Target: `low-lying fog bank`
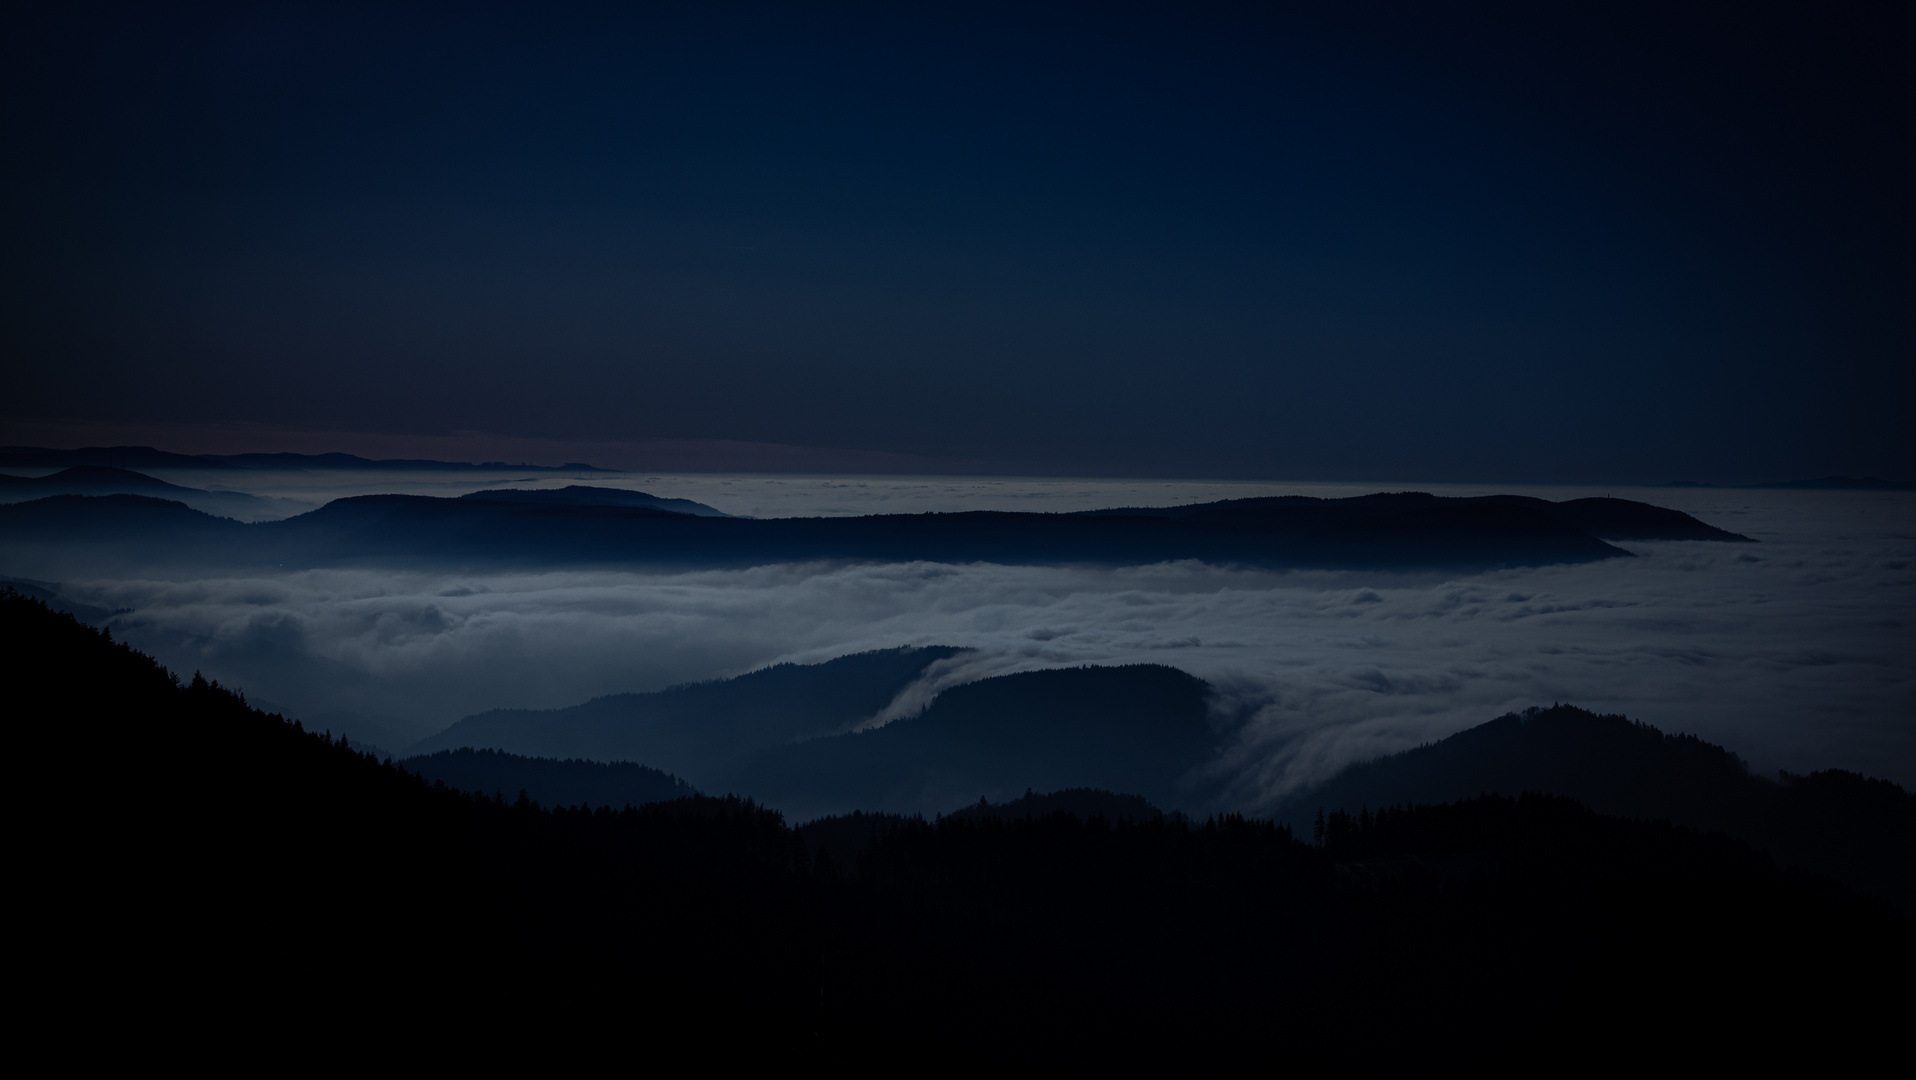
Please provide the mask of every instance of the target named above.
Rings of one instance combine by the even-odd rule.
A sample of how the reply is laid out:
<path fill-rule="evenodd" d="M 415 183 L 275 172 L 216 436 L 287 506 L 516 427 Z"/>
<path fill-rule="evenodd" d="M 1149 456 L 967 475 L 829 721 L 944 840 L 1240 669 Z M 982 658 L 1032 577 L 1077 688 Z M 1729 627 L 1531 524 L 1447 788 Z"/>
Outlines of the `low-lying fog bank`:
<path fill-rule="evenodd" d="M 783 566 L 671 575 L 587 572 L 466 575 L 345 569 L 181 582 L 99 579 L 65 581 L 63 593 L 111 612 L 114 631 L 184 673 L 198 668 L 270 705 L 351 728 L 351 734 L 395 751 L 467 714 L 495 707 L 555 707 L 600 695 L 738 673 L 775 660 L 810 660 L 901 644 L 952 644 L 979 651 L 936 670 L 890 711 L 907 711 L 945 686 L 996 673 L 1059 665 L 1145 661 L 1175 665 L 1214 682 L 1223 708 L 1241 723 L 1224 767 L 1242 804 L 1256 806 L 1352 760 L 1415 745 L 1523 706 L 1565 701 L 1699 734 L 1745 754 L 1761 769 L 1846 767 L 1916 785 L 1916 498 L 1848 493 L 1703 492 L 1664 501 L 1761 540 L 1762 544 L 1631 543 L 1641 559 L 1487 573 L 1448 579 L 1367 574 L 1246 572 L 1186 563 L 1107 571 L 977 565 Z"/>

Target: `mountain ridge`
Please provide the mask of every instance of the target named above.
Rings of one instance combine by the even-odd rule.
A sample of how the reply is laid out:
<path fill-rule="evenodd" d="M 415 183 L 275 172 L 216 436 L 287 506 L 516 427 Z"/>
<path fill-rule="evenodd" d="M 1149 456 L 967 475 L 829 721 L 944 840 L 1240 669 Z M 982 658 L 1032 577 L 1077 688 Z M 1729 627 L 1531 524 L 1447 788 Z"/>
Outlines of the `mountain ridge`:
<path fill-rule="evenodd" d="M 222 533 L 209 521 L 193 521 L 144 496 L 59 496 L 0 507 L 0 542 L 43 564 L 33 572 L 52 577 L 89 556 L 148 566 L 164 557 L 209 565 L 294 567 L 435 561 L 464 565 L 643 565 L 667 569 L 734 568 L 805 561 L 992 563 L 1015 565 L 1138 565 L 1190 559 L 1226 566 L 1468 570 L 1634 557 L 1565 518 L 1607 531 L 1740 542 L 1747 540 L 1674 511 L 1621 500 L 1579 500 L 1545 514 L 1522 501 L 1441 498 L 1420 492 L 1337 500 L 1286 499 L 1254 506 L 1053 514 L 987 511 L 832 518 L 746 518 L 695 516 L 656 505 L 606 505 L 595 495 L 583 503 L 558 496 L 455 498 L 386 494 L 337 499 L 312 512 Z"/>
<path fill-rule="evenodd" d="M 550 710 L 498 709 L 469 716 L 407 748 L 408 756 L 467 747 L 544 757 L 634 761 L 682 775 L 705 787 L 724 761 L 745 752 L 798 739 L 836 733 L 875 716 L 933 663 L 967 651 L 946 645 L 867 651 L 815 664 L 778 663 L 732 678 L 681 684 L 655 692 L 603 695 L 574 706 Z"/>
<path fill-rule="evenodd" d="M 311 508 L 311 504 L 259 497 L 241 492 L 213 491 L 176 485 L 126 468 L 85 464 L 40 477 L 20 477 L 0 473 L 0 503 L 17 503 L 58 495 L 100 496 L 105 495 L 137 495 L 182 503 L 202 513 L 244 521 L 284 517 L 290 512 L 287 507 Z"/>
<path fill-rule="evenodd" d="M 1213 754 L 1219 734 L 1211 724 L 1208 683 L 1178 669 L 1154 663 L 1043 669 L 987 678 L 946 688 L 920 712 L 876 728 L 769 747 L 753 752 L 718 774 L 721 788 L 744 792 L 801 818 L 859 811 L 931 813 L 964 808 L 979 799 L 1013 799 L 1029 791 L 1091 788 L 1138 795 L 1153 802 L 1190 805 L 1202 798 L 1187 782 L 1187 775 Z"/>

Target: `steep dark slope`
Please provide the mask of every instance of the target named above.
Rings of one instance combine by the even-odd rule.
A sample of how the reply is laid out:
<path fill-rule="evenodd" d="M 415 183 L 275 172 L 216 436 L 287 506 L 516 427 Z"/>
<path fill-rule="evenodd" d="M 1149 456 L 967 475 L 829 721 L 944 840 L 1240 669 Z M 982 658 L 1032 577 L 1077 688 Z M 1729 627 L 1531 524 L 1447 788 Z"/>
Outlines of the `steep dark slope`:
<path fill-rule="evenodd" d="M 1071 788 L 1057 791 L 1027 794 L 995 804 L 984 798 L 938 817 L 955 820 L 1041 820 L 1057 814 L 1071 815 L 1088 822 L 1099 818 L 1108 823 L 1159 821 L 1165 815 L 1142 797 L 1091 788 Z M 924 825 L 925 815 L 859 811 L 816 818 L 797 828 L 811 850 L 820 854 L 826 863 L 847 870 L 855 867 L 857 857 L 879 837 Z"/>
<path fill-rule="evenodd" d="M 99 606 L 85 603 L 64 595 L 65 586 L 61 583 L 18 578 L 0 577 L 0 588 L 11 589 L 26 597 L 44 603 L 53 611 L 71 614 L 80 622 L 90 626 L 98 626 L 117 613 Z"/>
<path fill-rule="evenodd" d="M 674 800 L 699 794 L 690 784 L 670 774 L 631 762 L 598 762 L 572 759 L 532 758 L 495 751 L 465 748 L 412 757 L 401 761 L 399 766 L 428 780 L 482 796 L 493 795 L 515 798 L 521 794 L 543 805 L 627 807 Z"/>
<path fill-rule="evenodd" d="M 997 803 L 981 798 L 979 802 L 956 809 L 944 816 L 973 819 L 996 818 L 1041 818 L 1056 813 L 1068 813 L 1086 820 L 1102 817 L 1110 821 L 1152 821 L 1164 816 L 1162 811 L 1140 796 L 1116 793 L 1095 788 L 1071 788 L 1045 792 L 1027 791 L 1024 795 Z"/>
<path fill-rule="evenodd" d="M 732 679 L 680 686 L 653 693 L 612 695 L 558 710 L 497 710 L 468 717 L 409 749 L 411 755 L 461 747 L 492 748 L 529 756 L 635 761 L 681 774 L 708 788 L 712 777 L 740 755 L 782 743 L 841 732 L 878 714 L 932 663 L 964 651 L 946 646 L 869 651 L 814 665 L 779 664 Z"/>
<path fill-rule="evenodd" d="M 600 1023 L 636 1012 L 701 1031 L 718 1015 L 754 1031 L 785 1032 L 781 1018 L 817 986 L 814 916 L 790 895 L 804 854 L 776 815 L 735 800 L 690 799 L 623 812 L 554 811 L 469 797 L 427 782 L 249 706 L 238 696 L 196 677 L 185 685 L 148 657 L 18 594 L 0 592 L 0 671 L 8 688 L 8 759 L 16 790 L 13 863 L 26 888 L 14 899 L 37 944 L 15 951 L 14 974 L 63 1008 L 116 1018 L 116 1036 L 143 1047 L 171 1047 L 211 1012 L 255 1038 L 274 1037 L 312 1057 L 311 1018 L 319 1009 L 372 1024 L 402 1014 L 445 1041 L 514 1036 L 499 1021 Z M 510 985 L 590 987 L 591 994 L 558 1008 L 501 994 Z"/>
<path fill-rule="evenodd" d="M 367 1055 L 552 1065 L 598 1032 L 643 1045 L 708 1047 L 715 1057 L 879 1068 L 924 1058 L 986 1068 L 1010 1060 L 1162 1070 L 1222 1067 L 1274 1052 L 1312 1072 L 1505 1071 L 1563 1060 L 1620 1067 L 1673 1057 L 1772 1064 L 1794 1051 L 1846 1072 L 1900 1050 L 1911 925 L 1829 884 L 1785 873 L 1732 840 L 1598 815 L 1557 798 L 1491 799 L 1341 822 L 1325 847 L 1300 844 L 1282 827 L 1235 818 L 956 817 L 877 830 L 855 855 L 827 868 L 776 815 L 734 800 L 692 798 L 625 811 L 542 808 L 459 795 L 248 707 L 240 697 L 197 679 L 184 686 L 149 659 L 29 600 L 0 593 L 0 660 L 10 696 L 9 755 L 19 790 L 9 820 L 21 936 L 11 973 L 34 992 L 19 1013 L 44 1031 L 110 1018 L 102 1045 L 208 1056 L 208 1016 L 256 1063 L 259 1044 L 304 1060 L 362 1064 Z M 1477 868 L 1461 878 L 1423 870 L 1466 861 Z"/>
<path fill-rule="evenodd" d="M 1686 735 L 1667 735 L 1652 726 L 1565 705 L 1509 715 L 1419 748 L 1349 768 L 1320 787 L 1289 800 L 1279 816 L 1297 828 L 1307 828 L 1315 812 L 1450 802 L 1483 794 L 1545 793 L 1572 798 L 1602 813 L 1645 820 L 1667 820 L 1704 830 L 1725 832 L 1771 852 L 1781 863 L 1832 876 L 1916 914 L 1916 797 L 1893 784 L 1838 771 L 1772 781 L 1752 775 L 1742 761 L 1723 748 Z"/>
<path fill-rule="evenodd" d="M 745 793 L 802 818 L 854 809 L 934 813 L 961 807 L 980 798 L 1007 799 L 1032 790 L 1090 787 L 1137 793 L 1172 804 L 1189 797 L 1179 782 L 1213 750 L 1214 736 L 1208 718 L 1206 683 L 1183 672 L 1156 664 L 1027 672 L 952 687 L 939 695 L 923 713 L 871 730 L 763 750 L 719 775 L 720 787 Z"/>

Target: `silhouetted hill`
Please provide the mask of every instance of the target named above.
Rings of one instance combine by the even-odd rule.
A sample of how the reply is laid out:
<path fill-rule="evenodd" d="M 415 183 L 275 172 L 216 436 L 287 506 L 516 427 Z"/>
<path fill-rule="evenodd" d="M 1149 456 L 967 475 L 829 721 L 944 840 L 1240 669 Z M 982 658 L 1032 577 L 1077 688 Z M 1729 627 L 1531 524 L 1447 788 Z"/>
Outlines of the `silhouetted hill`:
<path fill-rule="evenodd" d="M 704 504 L 685 499 L 659 497 L 635 491 L 575 485 L 557 489 L 496 489 L 474 492 L 460 497 L 468 500 L 550 506 L 622 506 L 645 507 L 696 516 L 727 517 L 731 516 Z"/>
<path fill-rule="evenodd" d="M 1190 674 L 1155 664 L 1025 672 L 945 689 L 922 713 L 871 730 L 765 749 L 719 773 L 717 786 L 743 792 L 802 818 L 857 809 L 930 813 L 964 806 L 981 798 L 1008 799 L 1035 789 L 1095 788 L 1134 792 L 1171 802 L 1190 797 L 1179 781 L 1212 752 L 1214 737 L 1208 720 L 1207 685 Z"/>
<path fill-rule="evenodd" d="M 1688 735 L 1668 735 L 1649 725 L 1565 705 L 1508 715 L 1432 744 L 1348 768 L 1320 787 L 1289 800 L 1279 816 L 1296 828 L 1307 828 L 1315 812 L 1451 802 L 1484 794 L 1545 793 L 1572 798 L 1601 813 L 1644 820 L 1666 820 L 1703 830 L 1724 832 L 1771 852 L 1780 863 L 1831 876 L 1916 914 L 1916 797 L 1890 782 L 1834 771 L 1772 781 L 1752 775 L 1741 760 L 1723 748 Z"/>
<path fill-rule="evenodd" d="M 1163 818 L 1162 812 L 1141 797 L 1088 788 L 1076 788 L 1041 794 L 1028 793 L 1013 800 L 994 804 L 984 799 L 940 816 L 956 820 L 1011 819 L 1042 819 L 1062 812 L 1085 820 L 1102 819 L 1108 822 L 1149 822 Z M 849 813 L 819 817 L 797 828 L 811 850 L 822 855 L 820 862 L 833 874 L 855 870 L 857 856 L 876 841 L 906 828 L 925 825 L 925 816 L 856 810 Z"/>
<path fill-rule="evenodd" d="M 488 748 L 541 757 L 636 761 L 684 775 L 709 789 L 712 777 L 741 755 L 786 742 L 842 732 L 877 715 L 930 664 L 965 651 L 947 646 L 872 651 L 811 665 L 779 664 L 730 679 L 680 686 L 652 693 L 611 695 L 557 710 L 497 710 L 468 717 L 409 748 L 410 755 L 463 747 Z"/>
<path fill-rule="evenodd" d="M 0 507 L 0 538 L 18 564 L 42 574 L 64 573 L 62 560 L 158 561 L 192 549 L 205 565 L 307 567 L 375 562 L 534 565 L 643 565 L 668 568 L 730 567 L 813 560 L 987 562 L 1026 564 L 1130 565 L 1182 559 L 1268 567 L 1473 568 L 1586 561 L 1630 555 L 1584 530 L 1588 527 L 1639 538 L 1742 539 L 1669 510 L 1609 499 L 1546 505 L 1537 500 L 1447 499 L 1412 493 L 1336 500 L 1247 500 L 1205 508 L 1052 514 L 986 512 L 758 520 L 673 513 L 657 504 L 618 505 L 547 496 L 458 498 L 380 495 L 341 499 L 308 513 L 215 539 L 206 528 L 145 504 L 98 502 L 48 507 L 45 500 Z"/>
<path fill-rule="evenodd" d="M 981 798 L 978 803 L 958 808 L 945 816 L 976 819 L 995 818 L 1044 817 L 1056 813 L 1068 813 L 1087 820 L 1100 817 L 1115 822 L 1124 820 L 1147 821 L 1162 817 L 1162 811 L 1140 796 L 1113 792 L 1094 788 L 1073 788 L 1043 793 L 1034 793 L 1029 790 L 1022 796 L 995 804 Z"/>
<path fill-rule="evenodd" d="M 1087 516 L 1149 516 L 1181 521 L 1255 523 L 1274 532 L 1313 530 L 1359 537 L 1382 525 L 1425 529 L 1435 533 L 1477 530 L 1496 522 L 1513 533 L 1538 527 L 1530 516 L 1547 519 L 1604 540 L 1701 540 L 1751 542 L 1747 537 L 1710 526 L 1683 512 L 1623 499 L 1596 497 L 1555 502 L 1526 496 L 1502 495 L 1450 499 L 1416 491 L 1342 499 L 1325 499 L 1303 496 L 1259 497 L 1173 507 L 1084 511 Z M 1500 508 L 1520 512 L 1500 518 L 1495 511 Z"/>
<path fill-rule="evenodd" d="M 1910 923 L 1823 880 L 1783 872 L 1735 840 L 1595 814 L 1566 800 L 1527 796 L 1332 819 L 1323 846 L 1300 843 L 1286 828 L 1236 817 L 971 816 L 889 821 L 835 869 L 775 814 L 740 799 L 688 798 L 615 811 L 477 798 L 415 776 L 278 718 L 197 677 L 184 684 L 150 659 L 29 599 L 0 592 L 0 645 L 17 790 L 10 817 L 16 917 L 33 939 L 13 956 L 14 980 L 55 1002 L 99 1003 L 119 1039 L 165 1048 L 217 1017 L 223 1026 L 309 1056 L 365 1050 L 363 1033 L 329 1034 L 324 1016 L 405 1017 L 404 1033 L 377 1044 L 445 1058 L 468 1047 L 494 1060 L 607 1030 L 644 1045 L 696 1045 L 783 1061 L 799 1054 L 868 1069 L 924 1059 L 981 1067 L 1014 1059 L 1123 1067 L 1221 1069 L 1280 1048 L 1285 1061 L 1315 1071 L 1506 1071 L 1564 1059 L 1620 1067 L 1677 1057 L 1743 1066 L 1793 1053 L 1850 1072 L 1899 1052 L 1905 1002 L 1894 989 L 1912 957 Z"/>
<path fill-rule="evenodd" d="M 293 469 L 445 471 L 497 470 L 503 468 L 549 472 L 609 471 L 581 463 L 569 463 L 554 467 L 496 462 L 479 463 L 447 462 L 425 459 L 368 459 L 349 454 L 252 453 L 225 455 L 185 455 L 143 446 L 90 447 L 68 450 L 18 446 L 0 447 L 0 467 L 65 468 L 79 466 L 105 466 L 124 469 L 162 468 L 167 469 Z"/>
<path fill-rule="evenodd" d="M 254 526 L 195 510 L 180 502 L 141 495 L 59 495 L 0 506 L 0 559 L 29 573 L 67 575 L 164 566 L 238 566 L 273 565 L 268 559 L 249 557 L 245 541 Z"/>
<path fill-rule="evenodd" d="M 171 484 L 130 470 L 105 466 L 76 466 L 43 477 L 31 478 L 0 475 L 0 503 L 13 503 L 43 498 L 54 495 L 91 495 L 134 494 L 180 502 L 208 514 L 248 521 L 287 516 L 277 508 L 285 500 L 270 500 L 238 492 L 215 492 Z"/>
<path fill-rule="evenodd" d="M 631 762 L 600 762 L 527 757 L 495 751 L 464 748 L 408 758 L 398 763 L 402 768 L 449 787 L 483 796 L 497 794 L 516 798 L 521 792 L 542 805 L 576 805 L 622 807 L 675 800 L 700 794 L 677 776 Z"/>

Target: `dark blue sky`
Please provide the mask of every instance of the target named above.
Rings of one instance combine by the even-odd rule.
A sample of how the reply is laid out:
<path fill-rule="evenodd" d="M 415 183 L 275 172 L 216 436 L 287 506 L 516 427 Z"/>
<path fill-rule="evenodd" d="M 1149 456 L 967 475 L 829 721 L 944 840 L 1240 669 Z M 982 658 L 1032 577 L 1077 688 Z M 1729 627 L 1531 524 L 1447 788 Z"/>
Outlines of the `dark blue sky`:
<path fill-rule="evenodd" d="M 1910 416 L 1916 352 L 1910 8 L 1336 4 L 1286 6 L 645 6 L 259 6 L 155 10 L 73 7 L 4 28 L 6 423 L 85 420 L 91 432 L 242 423 L 364 436 L 472 431 L 575 442 L 712 439 L 899 454 L 1020 471 L 1322 478 L 1632 481 L 1772 479 L 1836 473 L 1916 476 Z"/>

